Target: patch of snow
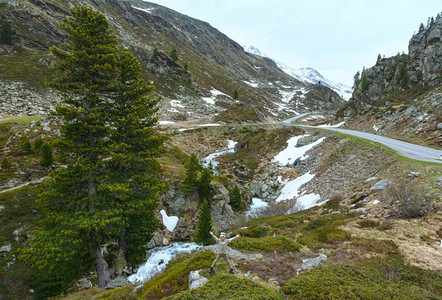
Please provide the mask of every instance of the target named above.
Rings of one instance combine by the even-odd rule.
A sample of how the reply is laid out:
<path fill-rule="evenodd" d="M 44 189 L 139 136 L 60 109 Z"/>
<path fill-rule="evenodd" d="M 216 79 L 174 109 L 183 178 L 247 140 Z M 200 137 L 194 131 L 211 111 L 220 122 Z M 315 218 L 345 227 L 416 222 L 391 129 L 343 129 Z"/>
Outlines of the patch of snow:
<path fill-rule="evenodd" d="M 181 104 L 181 101 L 179 100 L 172 100 L 170 103 L 172 106 L 173 107 L 185 108 L 185 106 Z"/>
<path fill-rule="evenodd" d="M 159 125 L 168 125 L 177 124 L 175 122 L 171 121 L 161 121 L 160 120 Z"/>
<path fill-rule="evenodd" d="M 176 226 L 179 219 L 177 216 L 168 216 L 165 210 L 163 208 L 160 212 L 161 216 L 162 214 L 162 219 L 163 223 L 167 229 L 171 232 L 173 232 Z"/>
<path fill-rule="evenodd" d="M 309 172 L 302 175 L 291 181 L 287 181 L 281 183 L 286 184 L 284 185 L 279 196 L 279 197 L 274 201 L 279 202 L 286 200 L 290 200 L 298 197 L 300 193 L 299 192 L 299 188 L 300 190 L 301 186 L 307 183 L 314 178 L 315 174 L 310 174 L 310 172 Z"/>
<path fill-rule="evenodd" d="M 250 81 L 252 82 L 246 81 L 244 80 L 243 82 L 252 87 L 257 88 L 259 85 L 259 83 L 255 81 Z"/>
<path fill-rule="evenodd" d="M 132 7 L 132 8 L 145 12 L 151 14 L 154 9 L 155 8 L 152 8 L 146 9 L 133 6 Z"/>
<path fill-rule="evenodd" d="M 373 130 L 377 132 L 378 130 L 379 132 L 380 128 L 376 123 L 374 126 L 373 124 Z"/>
<path fill-rule="evenodd" d="M 210 97 L 203 97 L 202 99 L 206 102 L 213 105 L 214 103 L 215 105 L 215 99 L 214 99 Z"/>
<path fill-rule="evenodd" d="M 325 119 L 325 117 L 321 115 L 314 115 L 307 117 L 306 120 L 312 120 L 321 119 Z"/>
<path fill-rule="evenodd" d="M 196 126 L 201 127 L 205 127 L 218 126 L 222 126 L 219 124 L 213 123 L 209 123 L 207 124 L 201 124 Z"/>
<path fill-rule="evenodd" d="M 376 205 L 381 202 L 379 200 L 375 200 L 370 204 L 375 205 Z"/>
<path fill-rule="evenodd" d="M 147 251 L 151 254 L 146 262 L 141 265 L 136 273 L 129 276 L 128 279 L 131 283 L 139 282 L 143 283 L 148 281 L 156 275 L 162 272 L 166 267 L 170 260 L 179 254 L 184 253 L 188 253 L 199 249 L 203 246 L 198 245 L 194 243 L 174 243 L 165 247 L 157 247 Z"/>
<path fill-rule="evenodd" d="M 184 132 L 185 131 L 192 130 L 195 128 L 182 128 L 177 130 L 180 132 Z"/>
<path fill-rule="evenodd" d="M 328 124 L 324 125 L 320 125 L 316 127 L 333 127 L 335 128 L 340 127 L 345 124 L 345 121 L 341 122 L 337 124 L 333 125 Z"/>
<path fill-rule="evenodd" d="M 291 209 L 295 209 L 295 211 L 299 211 L 306 210 L 315 206 L 323 204 L 324 202 L 319 203 L 318 201 L 321 199 L 319 194 L 312 193 L 310 194 L 303 195 L 297 198 L 295 206 Z"/>
<path fill-rule="evenodd" d="M 287 141 L 288 145 L 286 149 L 282 151 L 274 157 L 272 161 L 278 162 L 280 166 L 285 166 L 290 162 L 294 162 L 298 158 L 304 159 L 308 158 L 307 151 L 320 144 L 326 137 L 321 138 L 314 142 L 310 144 L 306 145 L 302 147 L 295 147 L 299 139 L 309 135 L 302 135 L 300 136 L 296 136 L 291 138 Z"/>
<path fill-rule="evenodd" d="M 212 89 L 211 91 L 210 91 L 212 95 L 211 97 L 202 97 L 203 100 L 210 104 L 215 104 L 216 97 L 220 95 L 222 95 L 231 98 L 230 96 L 220 91 L 213 88 Z"/>
<path fill-rule="evenodd" d="M 268 206 L 268 203 L 259 198 L 252 198 L 252 202 L 250 206 L 249 210 L 246 211 L 246 217 L 256 217 L 256 215 L 259 211 Z"/>

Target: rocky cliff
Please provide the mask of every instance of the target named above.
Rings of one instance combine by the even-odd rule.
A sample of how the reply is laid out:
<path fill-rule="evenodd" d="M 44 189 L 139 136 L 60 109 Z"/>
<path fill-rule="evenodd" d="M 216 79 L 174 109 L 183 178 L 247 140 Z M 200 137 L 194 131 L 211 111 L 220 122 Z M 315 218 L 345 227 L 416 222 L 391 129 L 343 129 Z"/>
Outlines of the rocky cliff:
<path fill-rule="evenodd" d="M 48 92 L 44 85 L 44 80 L 50 80 L 54 74 L 47 70 L 53 59 L 48 51 L 48 47 L 66 42 L 66 37 L 60 25 L 61 20 L 68 15 L 70 7 L 80 4 L 91 6 L 105 14 L 112 28 L 123 46 L 131 50 L 140 59 L 146 79 L 154 82 L 156 93 L 162 97 L 160 113 L 161 119 L 176 121 L 206 119 L 216 116 L 218 121 L 256 121 L 264 119 L 277 119 L 299 112 L 314 110 L 336 110 L 343 102 L 338 94 L 329 89 L 319 85 L 303 83 L 281 71 L 274 62 L 269 59 L 248 53 L 237 43 L 207 23 L 181 14 L 162 6 L 139 0 L 118 1 L 114 0 L 100 0 L 68 1 L 52 0 L 48 1 L 32 0 L 28 1 L 16 0 L 10 1 L 0 0 L 1 20 L 6 19 L 12 25 L 14 46 L 0 45 L 0 80 L 5 87 L 2 93 L 6 94 L 9 85 L 21 83 L 25 94 L 35 93 L 36 102 L 16 95 L 16 105 L 11 105 L 9 96 L 2 99 L 0 115 L 32 114 L 36 112 L 47 113 L 50 106 L 57 103 L 53 96 L 47 97 Z M 31 110 L 24 109 L 25 102 L 36 108 Z M 176 50 L 176 58 L 171 59 L 172 50 Z M 238 91 L 238 99 L 233 99 L 234 91 Z"/>
<path fill-rule="evenodd" d="M 338 115 L 342 118 L 345 115 L 350 117 L 347 123 L 350 127 L 361 130 L 378 132 L 402 139 L 416 140 L 426 144 L 437 144 L 441 145 L 442 141 L 438 124 L 442 122 L 442 113 L 440 104 L 442 100 L 442 45 L 441 41 L 442 19 L 438 19 L 426 28 L 421 27 L 420 31 L 409 40 L 409 54 L 399 54 L 393 57 L 385 58 L 378 57 L 376 65 L 355 76 L 355 88 L 352 97 Z"/>

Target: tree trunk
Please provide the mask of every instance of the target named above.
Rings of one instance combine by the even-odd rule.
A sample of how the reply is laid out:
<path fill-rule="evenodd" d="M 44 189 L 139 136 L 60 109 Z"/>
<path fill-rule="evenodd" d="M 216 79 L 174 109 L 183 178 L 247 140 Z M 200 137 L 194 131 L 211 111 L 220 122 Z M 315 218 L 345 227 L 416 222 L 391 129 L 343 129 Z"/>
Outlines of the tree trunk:
<path fill-rule="evenodd" d="M 100 248 L 101 247 L 96 247 L 92 252 L 92 256 L 95 257 L 95 261 L 96 269 L 98 280 L 98 286 L 102 288 L 104 288 L 110 281 L 110 276 L 107 262 L 104 259 L 101 253 Z"/>

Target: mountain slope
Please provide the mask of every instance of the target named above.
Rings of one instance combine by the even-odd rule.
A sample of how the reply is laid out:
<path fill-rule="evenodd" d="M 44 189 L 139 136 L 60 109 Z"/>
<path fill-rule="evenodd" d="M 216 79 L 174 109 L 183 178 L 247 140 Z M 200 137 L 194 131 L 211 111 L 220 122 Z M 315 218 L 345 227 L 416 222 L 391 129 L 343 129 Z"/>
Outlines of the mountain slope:
<path fill-rule="evenodd" d="M 295 69 L 277 60 L 275 60 L 278 67 L 283 71 L 293 77 L 305 83 L 320 84 L 330 88 L 339 94 L 344 100 L 349 100 L 352 94 L 352 88 L 342 83 L 336 83 L 331 81 L 326 78 L 313 68 L 307 67 Z M 253 46 L 245 46 L 246 51 L 250 53 L 265 57 L 269 57 L 260 51 L 260 50 Z"/>
<path fill-rule="evenodd" d="M 175 121 L 209 119 L 220 121 L 255 121 L 280 119 L 286 115 L 313 110 L 335 110 L 341 105 L 342 100 L 339 95 L 324 86 L 302 82 L 281 71 L 274 62 L 269 59 L 248 53 L 237 43 L 205 22 L 186 16 L 162 6 L 139 0 L 118 1 L 114 0 L 95 1 L 85 0 L 81 4 L 91 6 L 104 13 L 121 43 L 125 47 L 130 49 L 139 59 L 143 67 L 145 78 L 154 82 L 156 93 L 162 97 L 160 113 L 161 119 Z M 0 79 L 3 83 L 5 98 L 17 97 L 17 104 L 7 109 L 2 107 L 1 115 L 32 113 L 24 107 L 23 102 L 29 103 L 34 98 L 40 99 L 35 111 L 47 112 L 50 107 L 56 104 L 56 99 L 43 96 L 48 92 L 42 83 L 55 75 L 47 71 L 47 66 L 52 64 L 52 59 L 47 50 L 49 46 L 62 44 L 66 38 L 59 24 L 63 17 L 69 14 L 69 5 L 77 5 L 80 1 L 72 1 L 68 4 L 59 0 L 42 1 L 38 0 L 28 1 L 9 1 L 0 5 L 1 14 L 12 24 L 15 47 L 1 45 Z M 8 86 L 17 82 L 25 83 L 26 94 L 35 93 L 31 100 L 8 92 Z M 172 61 L 170 53 L 175 49 L 177 53 L 177 59 Z M 239 99 L 233 99 L 234 90 L 238 91 Z M 37 72 L 27 72 L 31 68 Z"/>

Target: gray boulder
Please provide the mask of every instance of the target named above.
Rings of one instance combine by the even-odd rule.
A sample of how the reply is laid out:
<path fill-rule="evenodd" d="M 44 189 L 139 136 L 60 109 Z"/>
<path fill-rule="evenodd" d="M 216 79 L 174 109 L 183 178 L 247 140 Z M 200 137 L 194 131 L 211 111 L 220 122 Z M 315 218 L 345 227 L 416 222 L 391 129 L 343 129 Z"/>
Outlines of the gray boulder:
<path fill-rule="evenodd" d="M 308 136 L 300 138 L 297 142 L 296 147 L 302 147 L 307 145 L 311 143 L 315 140 L 317 139 L 313 136 Z"/>
<path fill-rule="evenodd" d="M 302 265 L 301 268 L 303 270 L 307 270 L 317 266 L 323 261 L 327 259 L 327 256 L 323 254 L 319 253 L 319 256 L 315 258 L 309 259 L 303 259 Z"/>
<path fill-rule="evenodd" d="M 256 196 L 260 196 L 261 194 L 262 189 L 262 185 L 260 183 L 256 182 L 252 182 L 249 187 L 252 197 Z"/>
<path fill-rule="evenodd" d="M 383 191 L 387 189 L 390 184 L 387 180 L 380 180 L 382 181 L 378 181 L 375 185 L 370 188 L 370 191 L 373 192 Z"/>
<path fill-rule="evenodd" d="M 118 277 L 109 282 L 105 287 L 107 289 L 112 289 L 119 288 L 125 285 L 130 283 L 126 277 L 122 276 L 118 276 Z"/>
<path fill-rule="evenodd" d="M 226 230 L 235 226 L 238 224 L 239 219 L 233 211 L 231 207 L 226 201 L 222 200 L 221 200 L 211 206 L 211 213 L 214 224 L 218 229 L 222 230 Z"/>
<path fill-rule="evenodd" d="M 442 130 L 442 123 L 439 123 L 437 126 L 438 131 L 439 130 Z"/>
<path fill-rule="evenodd" d="M 188 278 L 189 284 L 189 289 L 195 289 L 204 286 L 208 280 L 209 279 L 199 274 L 200 270 L 195 270 L 197 271 L 191 271 Z"/>
<path fill-rule="evenodd" d="M 9 245 L 2 246 L 0 249 L 0 253 L 9 253 L 11 250 L 11 244 L 7 244 Z"/>
<path fill-rule="evenodd" d="M 92 284 L 89 280 L 85 278 L 82 278 L 78 280 L 76 284 L 78 290 L 87 289 L 91 288 L 93 286 Z"/>

